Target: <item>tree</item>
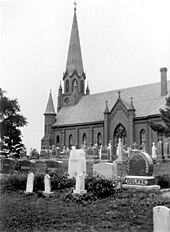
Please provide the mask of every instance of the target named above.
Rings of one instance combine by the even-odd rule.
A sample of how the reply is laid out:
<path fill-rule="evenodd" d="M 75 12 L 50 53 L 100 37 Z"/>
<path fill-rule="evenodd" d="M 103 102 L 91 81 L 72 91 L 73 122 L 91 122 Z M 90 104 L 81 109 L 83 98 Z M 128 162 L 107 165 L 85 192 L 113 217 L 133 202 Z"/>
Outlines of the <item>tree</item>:
<path fill-rule="evenodd" d="M 27 123 L 26 118 L 21 115 L 20 112 L 20 107 L 18 103 L 17 99 L 12 100 L 5 96 L 3 95 L 7 92 L 3 91 L 0 87 L 0 120 L 1 128 L 0 132 L 1 142 L 1 148 L 2 152 L 4 149 L 9 152 L 7 153 L 13 152 L 17 154 L 19 154 L 19 152 L 24 146 L 22 142 L 21 136 L 22 136 L 20 129 L 22 127 L 26 125 Z"/>
<path fill-rule="evenodd" d="M 158 123 L 154 123 L 150 121 L 150 127 L 155 131 L 159 133 L 157 134 L 164 135 L 166 137 L 170 137 L 170 95 L 166 100 L 165 109 L 161 109 L 160 108 L 161 118 L 164 123 L 163 125 Z"/>

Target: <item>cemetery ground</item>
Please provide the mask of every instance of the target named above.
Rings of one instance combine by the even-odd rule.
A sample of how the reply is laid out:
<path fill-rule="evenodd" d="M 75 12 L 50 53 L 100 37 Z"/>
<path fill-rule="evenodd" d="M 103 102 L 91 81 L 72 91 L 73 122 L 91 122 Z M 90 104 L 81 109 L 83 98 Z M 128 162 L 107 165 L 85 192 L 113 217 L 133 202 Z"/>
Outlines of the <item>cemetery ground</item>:
<path fill-rule="evenodd" d="M 6 182 L 1 180 L 1 216 L 0 231 L 6 232 L 13 231 L 31 231 L 35 232 L 42 231 L 47 231 L 51 232 L 60 231 L 103 231 L 136 232 L 134 231 L 147 232 L 153 231 L 153 207 L 159 205 L 165 206 L 170 208 L 170 198 L 162 198 L 162 193 L 159 191 L 151 191 L 133 190 L 110 188 L 110 182 L 104 181 L 101 177 L 97 180 L 89 177 L 89 185 L 85 187 L 89 189 L 87 194 L 81 196 L 72 194 L 74 187 L 74 180 L 67 181 L 66 177 L 63 182 L 63 188 L 58 188 L 51 197 L 47 198 L 43 196 L 41 191 L 37 190 L 43 188 L 40 183 L 38 187 L 34 186 L 34 193 L 25 195 L 23 192 L 24 187 L 22 179 L 21 181 L 20 190 L 15 190 L 9 187 L 4 191 L 5 183 Z M 96 192 L 90 191 L 90 189 L 96 190 Z M 101 194 L 96 195 L 97 192 Z"/>

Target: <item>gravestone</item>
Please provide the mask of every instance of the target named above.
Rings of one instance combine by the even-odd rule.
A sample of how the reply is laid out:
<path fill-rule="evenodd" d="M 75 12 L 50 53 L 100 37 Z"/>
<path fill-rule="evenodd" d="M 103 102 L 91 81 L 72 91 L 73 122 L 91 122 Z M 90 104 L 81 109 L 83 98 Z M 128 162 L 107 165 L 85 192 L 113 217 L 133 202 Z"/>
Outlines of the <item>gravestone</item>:
<path fill-rule="evenodd" d="M 31 153 L 31 159 L 38 159 L 39 158 L 39 154 L 37 150 L 35 149 L 33 149 Z"/>
<path fill-rule="evenodd" d="M 107 146 L 102 147 L 101 145 L 100 151 L 99 158 L 100 156 L 100 161 L 102 161 L 106 162 L 111 161 L 111 155 L 110 151 L 107 147 Z"/>
<path fill-rule="evenodd" d="M 131 149 L 131 153 L 130 157 L 127 162 L 127 176 L 125 176 L 126 185 L 125 183 L 122 187 L 127 188 L 133 187 L 136 188 L 140 188 L 142 187 L 146 189 L 158 189 L 161 187 L 157 185 L 155 185 L 155 181 L 153 175 L 153 161 L 149 154 L 146 153 L 142 151 L 135 149 L 133 149 L 132 151 Z"/>
<path fill-rule="evenodd" d="M 36 161 L 35 166 L 35 171 L 40 172 L 45 172 L 46 174 L 46 171 L 47 165 L 45 161 Z"/>
<path fill-rule="evenodd" d="M 105 162 L 100 162 L 102 163 L 93 164 L 93 175 L 98 174 L 101 176 L 102 176 L 106 179 L 110 179 L 113 180 L 117 179 L 117 166 L 115 162 L 111 163 Z"/>
<path fill-rule="evenodd" d="M 48 197 L 52 194 L 54 193 L 52 192 L 51 191 L 51 179 L 49 175 L 47 173 L 44 177 L 44 182 L 45 190 L 42 192 L 44 196 Z"/>
<path fill-rule="evenodd" d="M 32 193 L 33 191 L 34 178 L 34 174 L 32 172 L 28 174 L 27 179 L 26 191 L 23 192 L 27 194 L 28 193 Z"/>
<path fill-rule="evenodd" d="M 94 162 L 95 162 L 99 161 L 99 147 L 97 143 L 95 145 L 94 143 L 93 150 L 93 154 Z"/>
<path fill-rule="evenodd" d="M 30 171 L 33 171 L 35 165 L 35 161 L 27 160 L 19 160 L 19 163 L 21 167 L 21 172 L 28 174 Z"/>
<path fill-rule="evenodd" d="M 56 158 L 56 149 L 54 145 L 52 145 L 52 153 L 51 158 Z"/>
<path fill-rule="evenodd" d="M 163 145 L 162 141 L 159 141 L 157 144 L 157 159 L 158 161 L 162 161 L 163 157 Z"/>
<path fill-rule="evenodd" d="M 167 160 L 168 158 L 168 145 L 169 145 L 167 141 L 166 142 L 165 141 L 163 145 L 164 155 L 164 159 Z"/>
<path fill-rule="evenodd" d="M 117 147 L 116 153 L 117 157 L 116 161 L 122 163 L 123 159 L 123 145 L 121 140 L 119 137 L 119 141 Z"/>
<path fill-rule="evenodd" d="M 155 160 L 157 159 L 156 149 L 157 151 L 157 149 L 154 142 L 152 144 L 152 159 Z"/>
<path fill-rule="evenodd" d="M 81 195 L 87 193 L 87 190 L 85 190 L 85 174 L 83 173 L 78 173 L 76 176 L 76 189 L 72 192 L 75 194 L 80 194 Z"/>
<path fill-rule="evenodd" d="M 71 150 L 68 164 L 68 173 L 70 178 L 71 176 L 71 178 L 76 176 L 76 174 L 81 173 L 85 173 L 86 175 L 86 163 L 85 152 L 81 149 L 76 149 L 74 145 Z"/>
<path fill-rule="evenodd" d="M 58 173 L 59 165 L 59 163 L 62 163 L 62 161 L 46 160 L 47 167 L 47 171 L 51 171 L 56 172 Z"/>
<path fill-rule="evenodd" d="M 49 158 L 53 155 L 50 154 L 52 154 L 51 150 L 46 149 L 42 149 L 40 152 L 39 159 L 51 159 Z"/>
<path fill-rule="evenodd" d="M 15 165 L 16 163 L 14 159 L 10 158 L 3 158 L 2 161 L 2 173 L 5 174 L 10 174 L 14 172 L 15 170 Z"/>
<path fill-rule="evenodd" d="M 153 224 L 154 232 L 170 232 L 170 209 L 164 206 L 157 206 L 153 208 Z"/>
<path fill-rule="evenodd" d="M 87 148 L 87 153 L 86 158 L 90 160 L 93 160 L 93 155 L 94 157 L 93 153 L 94 155 L 93 150 L 93 146 L 92 148 L 91 146 Z"/>

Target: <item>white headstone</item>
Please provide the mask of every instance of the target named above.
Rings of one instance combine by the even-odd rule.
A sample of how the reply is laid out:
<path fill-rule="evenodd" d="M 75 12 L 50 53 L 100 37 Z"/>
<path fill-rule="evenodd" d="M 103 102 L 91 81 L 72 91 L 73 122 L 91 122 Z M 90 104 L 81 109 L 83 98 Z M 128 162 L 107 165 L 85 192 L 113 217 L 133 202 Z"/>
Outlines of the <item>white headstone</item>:
<path fill-rule="evenodd" d="M 29 173 L 27 178 L 27 182 L 26 189 L 25 193 L 32 193 L 33 191 L 34 178 L 34 174 L 33 173 Z"/>
<path fill-rule="evenodd" d="M 45 191 L 43 192 L 48 193 L 52 192 L 51 191 L 51 182 L 50 177 L 47 173 L 44 177 Z"/>
<path fill-rule="evenodd" d="M 81 195 L 86 193 L 87 191 L 85 189 L 85 174 L 84 173 L 80 173 L 76 175 L 76 189 L 72 192 L 75 194 L 81 194 Z"/>
<path fill-rule="evenodd" d="M 123 150 L 123 145 L 121 140 L 119 137 L 119 143 L 118 144 L 116 153 L 118 157 L 117 160 L 117 161 L 122 162 Z"/>
<path fill-rule="evenodd" d="M 152 149 L 152 159 L 157 159 L 156 149 L 157 151 L 157 149 L 154 142 L 151 144 L 153 144 Z"/>
<path fill-rule="evenodd" d="M 70 178 L 71 176 L 71 178 L 76 176 L 76 174 L 81 173 L 85 173 L 86 175 L 86 163 L 85 152 L 81 149 L 77 149 L 74 147 L 72 147 L 72 151 L 71 149 L 68 165 L 68 173 Z"/>
<path fill-rule="evenodd" d="M 154 232 L 170 232 L 170 209 L 164 206 L 157 206 L 153 208 L 153 222 Z"/>

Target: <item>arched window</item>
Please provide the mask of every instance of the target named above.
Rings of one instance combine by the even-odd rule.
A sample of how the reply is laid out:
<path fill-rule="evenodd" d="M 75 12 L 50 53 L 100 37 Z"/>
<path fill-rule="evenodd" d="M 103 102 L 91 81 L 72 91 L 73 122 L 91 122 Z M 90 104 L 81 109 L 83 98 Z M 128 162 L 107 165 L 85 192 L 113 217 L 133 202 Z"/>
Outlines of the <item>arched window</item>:
<path fill-rule="evenodd" d="M 147 145 L 146 144 L 146 133 L 144 129 L 142 129 L 140 133 L 140 147 L 143 148 L 143 146 Z"/>
<path fill-rule="evenodd" d="M 116 128 L 115 129 L 113 138 L 114 140 L 114 146 L 116 147 L 119 141 L 119 137 L 121 139 L 123 144 L 126 145 L 127 139 L 127 135 L 125 127 L 121 124 L 118 124 Z"/>
<path fill-rule="evenodd" d="M 47 125 L 45 125 L 45 133 L 47 133 Z"/>
<path fill-rule="evenodd" d="M 87 136 L 85 132 L 82 137 L 82 144 L 85 142 L 87 142 Z"/>
<path fill-rule="evenodd" d="M 99 132 L 97 135 L 97 141 L 98 145 L 102 145 L 102 134 Z"/>
<path fill-rule="evenodd" d="M 58 146 L 60 143 L 60 136 L 58 134 L 56 137 L 56 145 Z"/>
<path fill-rule="evenodd" d="M 69 91 L 69 80 L 66 80 L 65 85 L 65 92 L 68 93 Z"/>
<path fill-rule="evenodd" d="M 69 148 L 70 150 L 73 145 L 73 137 L 71 133 L 69 136 Z"/>
<path fill-rule="evenodd" d="M 81 80 L 80 89 L 80 93 L 84 94 L 84 82 L 85 81 Z"/>
<path fill-rule="evenodd" d="M 78 87 L 77 82 L 77 80 L 75 78 L 72 82 L 72 92 L 74 88 L 74 84 L 76 84 Z"/>

